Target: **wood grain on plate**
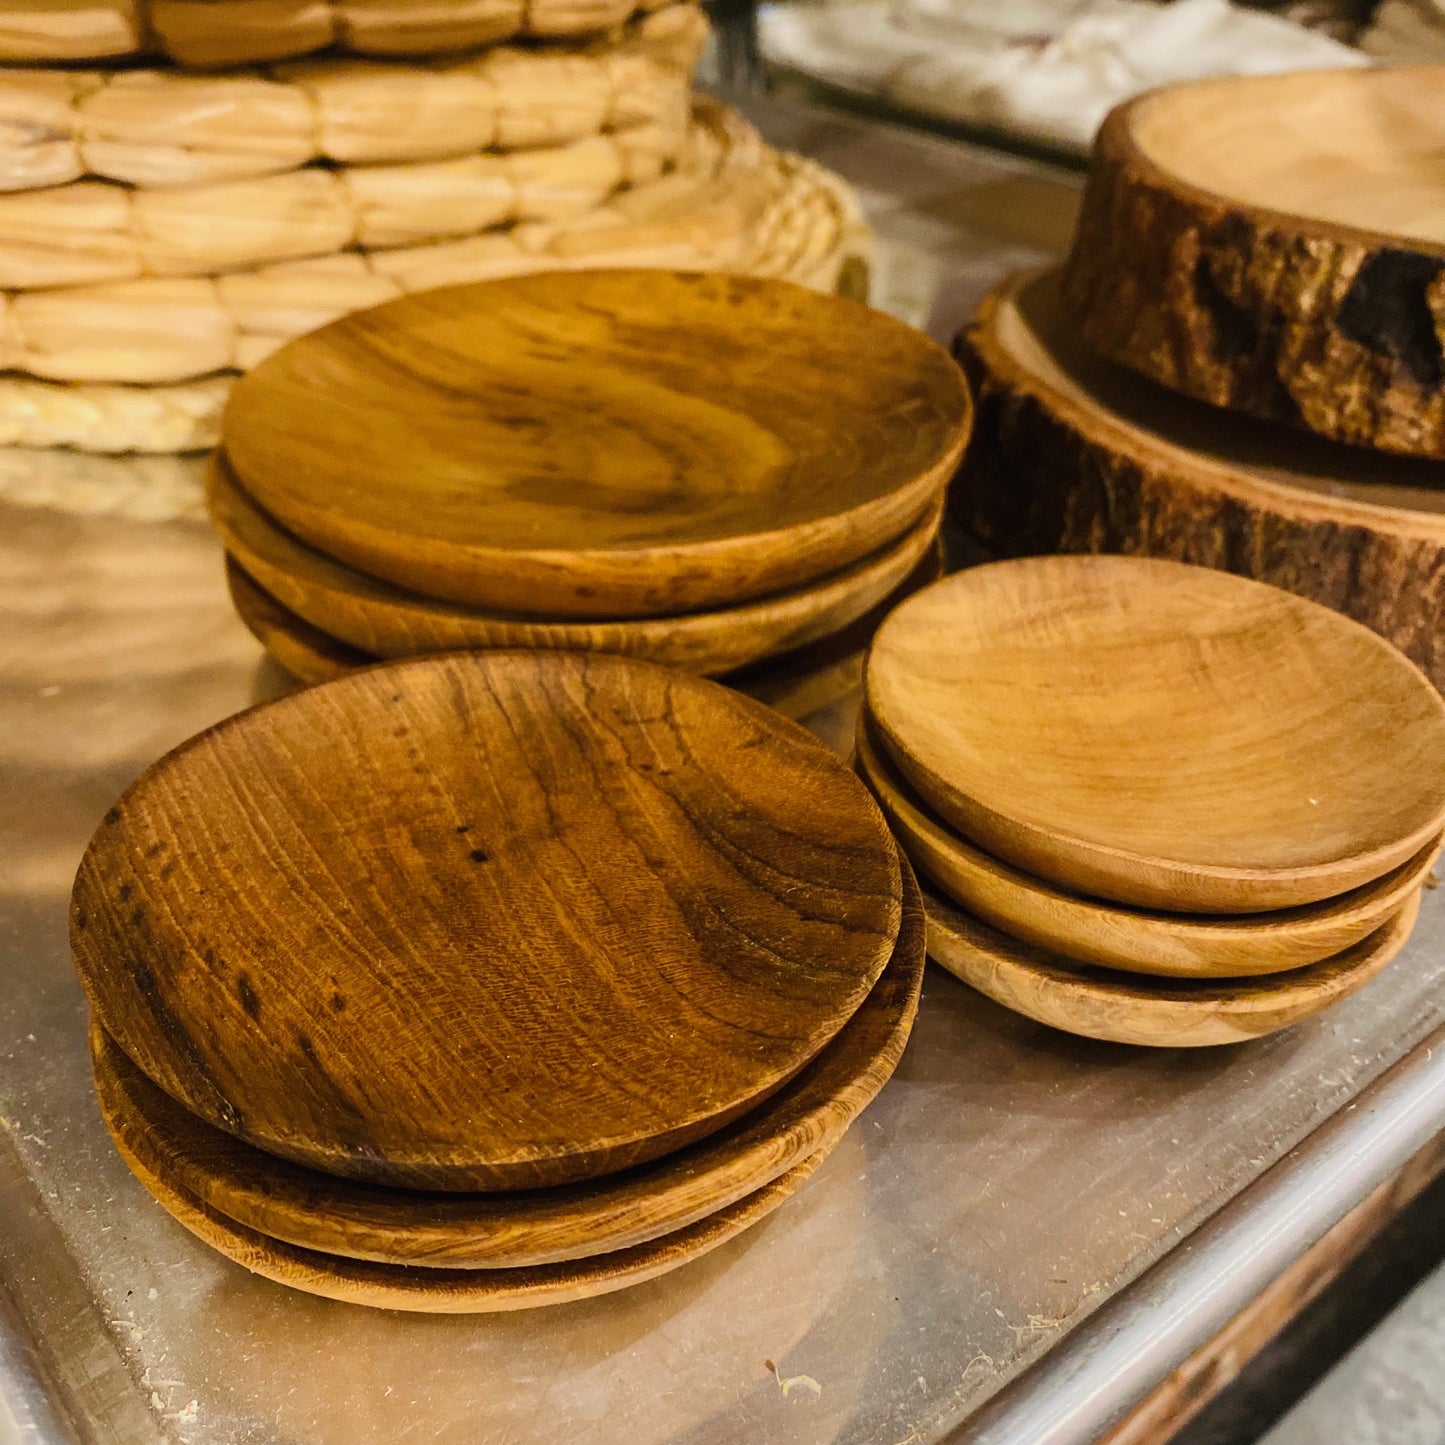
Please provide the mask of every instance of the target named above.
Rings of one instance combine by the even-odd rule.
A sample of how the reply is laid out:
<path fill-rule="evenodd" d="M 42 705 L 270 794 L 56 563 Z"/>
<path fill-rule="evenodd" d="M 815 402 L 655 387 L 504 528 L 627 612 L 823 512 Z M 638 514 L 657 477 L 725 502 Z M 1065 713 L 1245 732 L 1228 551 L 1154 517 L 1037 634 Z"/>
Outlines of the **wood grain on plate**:
<path fill-rule="evenodd" d="M 884 547 L 919 521 L 955 467 L 971 415 L 966 385 L 955 363 L 928 337 L 859 303 L 771 279 L 681 272 L 614 270 L 541 274 L 418 294 L 342 319 L 287 345 L 236 384 L 222 425 L 226 449 L 242 485 L 283 527 L 329 556 L 418 592 L 484 607 L 570 617 L 647 616 L 726 606 L 814 581 Z"/>
<path fill-rule="evenodd" d="M 163 1163 L 148 1150 L 145 1132 L 112 1132 L 112 1139 L 129 1168 L 167 1212 L 201 1241 L 258 1276 L 305 1292 L 344 1302 L 385 1309 L 430 1313 L 490 1313 L 566 1303 L 607 1293 L 660 1276 L 709 1252 L 765 1217 L 790 1197 L 822 1162 L 822 1156 L 805 1159 L 758 1191 L 696 1223 L 650 1242 L 579 1261 L 496 1269 L 426 1269 L 332 1256 L 274 1240 L 227 1218 L 166 1177 Z"/>
<path fill-rule="evenodd" d="M 680 615 L 590 622 L 487 613 L 419 596 L 335 562 L 288 535 L 248 498 L 218 453 L 207 472 L 209 514 L 228 552 L 258 584 L 291 612 L 323 632 L 371 655 L 400 656 L 465 647 L 522 647 L 622 653 L 700 673 L 725 673 L 831 635 L 870 611 L 903 584 L 934 544 L 943 510 L 937 493 L 922 518 L 890 545 L 811 585 L 721 610 Z"/>
<path fill-rule="evenodd" d="M 826 1154 L 894 1072 L 916 1013 L 925 960 L 925 925 L 918 887 L 906 867 L 903 923 L 892 959 L 856 1014 L 798 1078 L 732 1127 L 663 1160 L 629 1171 L 619 1179 L 504 1195 L 469 1196 L 420 1194 L 338 1180 L 269 1156 L 198 1120 L 147 1080 L 98 1026 L 92 1029 L 92 1058 L 102 1110 L 112 1131 L 126 1138 L 138 1131 L 166 1178 L 220 1214 L 273 1239 L 335 1255 L 395 1264 L 459 1268 L 531 1266 L 584 1258 L 649 1242 L 732 1205 L 802 1162 Z"/>
<path fill-rule="evenodd" d="M 911 861 L 946 895 L 981 920 L 1011 936 L 1074 961 L 1127 972 L 1191 978 L 1266 975 L 1306 966 L 1344 950 L 1371 934 L 1421 889 L 1441 851 L 1438 836 L 1406 863 L 1372 883 L 1322 903 L 1289 910 L 1232 917 L 1172 914 L 1120 907 L 1058 889 L 971 846 L 926 807 L 873 739 L 866 718 L 861 718 L 856 738 L 858 765 Z"/>
<path fill-rule="evenodd" d="M 1212 983 L 1183 980 L 1149 980 L 1080 967 L 1050 952 L 1008 937 L 926 890 L 929 956 L 972 987 L 1010 1010 L 1067 1032 L 1114 1042 L 1160 1047 L 1198 1047 L 1234 1043 L 1261 1037 L 1310 1018 L 1364 986 L 1400 952 L 1414 925 L 1421 901 L 1418 890 L 1390 920 L 1351 948 L 1325 961 L 1269 978 Z"/>
<path fill-rule="evenodd" d="M 285 1158 L 346 1177 L 424 1189 L 503 1189 L 575 1182 L 652 1159 L 713 1132 L 772 1094 L 818 1054 L 861 1004 L 893 951 L 901 918 L 898 852 L 868 791 L 824 745 L 768 709 L 719 685 L 620 657 L 514 652 L 445 655 L 368 669 L 232 717 L 168 754 L 125 793 L 96 832 L 76 878 L 71 917 L 74 960 L 102 1025 L 152 1080 L 205 1121 Z"/>
<path fill-rule="evenodd" d="M 1083 343 L 1060 295 L 1057 272 L 1022 272 L 996 286 L 954 346 L 976 390 L 978 414 L 971 445 L 949 501 L 956 519 L 994 553 L 1006 556 L 1059 552 L 1115 552 L 1163 557 L 1251 576 L 1346 613 L 1394 643 L 1445 691 L 1445 632 L 1439 625 L 1439 598 L 1445 590 L 1445 476 L 1438 462 L 1372 452 L 1245 416 L 1229 416 L 1101 359 Z"/>
<path fill-rule="evenodd" d="M 1409 860 L 1445 830 L 1445 703 L 1409 660 L 1364 627 L 1311 602 L 1231 574 L 1158 560 L 1107 556 L 1059 556 L 1000 562 L 953 574 L 907 600 L 883 623 L 869 655 L 866 704 L 887 752 L 922 798 L 964 836 L 1018 868 L 1074 891 L 1140 907 L 1180 912 L 1251 913 L 1310 904 L 1374 881 Z"/>
<path fill-rule="evenodd" d="M 1305 427 L 1342 441 L 1424 456 L 1445 457 L 1445 367 L 1441 340 L 1445 301 L 1445 213 L 1440 204 L 1439 156 L 1445 145 L 1445 65 L 1217 78 L 1153 92 L 1115 109 L 1099 133 L 1065 284 L 1085 341 L 1105 355 L 1205 402 Z"/>
<path fill-rule="evenodd" d="M 227 558 L 226 581 L 232 604 L 245 626 L 282 668 L 304 684 L 316 684 L 332 680 L 360 667 L 368 666 L 379 660 L 375 657 L 337 641 L 281 606 L 232 559 Z"/>

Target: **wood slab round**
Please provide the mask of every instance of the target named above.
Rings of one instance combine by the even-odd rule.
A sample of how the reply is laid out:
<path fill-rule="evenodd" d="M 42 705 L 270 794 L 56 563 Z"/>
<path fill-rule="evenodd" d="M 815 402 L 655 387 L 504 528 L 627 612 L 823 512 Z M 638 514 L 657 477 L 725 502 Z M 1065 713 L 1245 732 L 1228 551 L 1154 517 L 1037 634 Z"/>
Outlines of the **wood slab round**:
<path fill-rule="evenodd" d="M 702 1256 L 753 1225 L 784 1203 L 821 1164 L 822 1156 L 806 1159 L 755 1193 L 682 1230 L 641 1245 L 574 1262 L 496 1269 L 421 1269 L 332 1256 L 280 1242 L 232 1221 L 167 1178 L 160 1160 L 148 1153 L 144 1134 L 113 1134 L 112 1138 L 125 1163 L 162 1207 L 202 1242 L 257 1275 L 298 1290 L 347 1303 L 383 1309 L 440 1314 L 495 1313 L 577 1301 L 645 1282 Z"/>
<path fill-rule="evenodd" d="M 906 601 L 882 624 L 869 657 L 865 700 L 881 741 L 910 784 L 948 823 L 998 858 L 1069 890 L 1141 907 L 1175 912 L 1250 913 L 1305 905 L 1361 886 L 1402 865 L 1445 831 L 1445 704 L 1416 667 L 1367 629 L 1318 605 L 1231 574 L 1151 559 L 1065 555 L 994 563 L 949 576 Z"/>
<path fill-rule="evenodd" d="M 152 1080 L 202 1119 L 260 1148 L 335 1175 L 422 1189 L 506 1189 L 574 1182 L 656 1158 L 714 1131 L 775 1092 L 824 1047 L 863 1002 L 893 950 L 901 918 L 899 858 L 876 805 L 843 761 L 793 723 L 721 686 L 624 658 L 521 652 L 438 656 L 371 668 L 237 715 L 182 745 L 145 773 L 107 814 L 82 861 L 72 900 L 71 937 L 76 964 L 101 1023 Z"/>
<path fill-rule="evenodd" d="M 1303 426 L 1342 441 L 1424 456 L 1445 457 L 1445 216 L 1440 204 L 1439 156 L 1445 145 L 1445 64 L 1408 69 L 1319 71 L 1210 80 L 1149 93 L 1114 110 L 1099 133 L 1065 283 L 1085 341 L 1105 355 L 1204 402 Z"/>
<path fill-rule="evenodd" d="M 1366 451 L 1242 415 L 1222 421 L 1218 411 L 1101 359 L 1083 343 L 1060 295 L 1057 272 L 1018 273 L 996 286 L 956 345 L 979 400 L 975 432 L 950 500 L 956 519 L 996 553 L 1006 556 L 1078 551 L 1160 556 L 1253 577 L 1344 612 L 1392 641 L 1445 691 L 1445 629 L 1440 628 L 1440 598 L 1445 592 L 1445 488 L 1439 463 Z"/>
<path fill-rule="evenodd" d="M 971 412 L 963 375 L 942 348 L 906 325 L 858 303 L 774 280 L 715 274 L 618 270 L 554 272 L 416 294 L 343 319 L 288 344 L 236 384 L 222 425 L 226 449 L 245 487 L 283 527 L 330 556 L 414 591 L 488 608 L 587 618 L 651 616 L 720 607 L 802 585 L 880 549 L 917 522 L 957 464 Z"/>
<path fill-rule="evenodd" d="M 1399 953 L 1414 926 L 1420 903 L 1418 890 L 1388 922 L 1351 948 L 1327 960 L 1272 978 L 1215 984 L 1182 980 L 1165 982 L 1087 969 L 995 930 L 927 890 L 929 956 L 966 983 L 1008 1009 L 1069 1033 L 1115 1042 L 1156 1047 L 1197 1047 L 1236 1043 L 1270 1034 L 1316 1015 L 1372 980 Z"/>
<path fill-rule="evenodd" d="M 1407 863 L 1362 888 L 1305 908 L 1232 917 L 1204 917 L 1122 908 L 1060 890 L 969 845 L 931 812 L 875 743 L 865 717 L 860 719 L 856 740 L 857 764 L 914 865 L 953 901 L 1003 933 L 1074 960 L 1120 971 L 1187 978 L 1260 976 L 1303 967 L 1345 950 L 1379 928 L 1425 883 L 1441 850 L 1437 837 Z"/>
<path fill-rule="evenodd" d="M 614 1179 L 507 1195 L 424 1195 L 339 1180 L 269 1156 L 200 1121 L 148 1081 L 99 1027 L 92 1027 L 91 1049 L 97 1089 L 109 1129 L 162 1165 L 165 1177 L 222 1216 L 274 1239 L 337 1256 L 416 1266 L 491 1268 L 557 1263 L 633 1247 L 686 1227 L 748 1196 L 806 1159 L 826 1154 L 894 1072 L 916 1013 L 925 960 L 925 924 L 918 886 L 905 866 L 904 918 L 894 955 L 858 1012 L 798 1078 L 745 1118 L 698 1144 Z"/>
<path fill-rule="evenodd" d="M 727 672 L 826 637 L 855 621 L 897 589 L 926 556 L 937 535 L 942 511 L 941 493 L 935 496 L 921 519 L 887 547 L 812 585 L 719 611 L 605 622 L 570 622 L 486 613 L 421 597 L 342 566 L 292 538 L 248 498 L 219 454 L 208 468 L 207 494 L 210 516 L 229 554 L 278 602 L 309 624 L 361 651 L 378 656 L 403 656 L 459 648 L 537 648 L 621 653 L 707 675 Z"/>

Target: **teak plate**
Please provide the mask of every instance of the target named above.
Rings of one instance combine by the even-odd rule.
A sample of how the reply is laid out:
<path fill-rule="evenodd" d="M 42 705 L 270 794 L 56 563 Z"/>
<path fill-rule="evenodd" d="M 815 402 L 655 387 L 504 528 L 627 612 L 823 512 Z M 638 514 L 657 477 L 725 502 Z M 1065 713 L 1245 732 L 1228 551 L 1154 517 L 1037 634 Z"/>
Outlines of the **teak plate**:
<path fill-rule="evenodd" d="M 1366 450 L 1239 414 L 1222 421 L 1219 411 L 1105 360 L 1085 344 L 1059 290 L 1058 271 L 1016 273 L 995 285 L 954 345 L 976 387 L 977 419 L 964 465 L 949 494 L 954 517 L 997 556 L 1067 552 L 1105 552 L 1162 557 L 1248 575 L 1343 612 L 1390 640 L 1445 691 L 1445 634 L 1440 627 L 1435 578 L 1445 574 L 1445 471 L 1438 462 Z"/>
<path fill-rule="evenodd" d="M 166 1178 L 163 1164 L 148 1151 L 144 1133 L 111 1136 L 125 1163 L 162 1207 L 202 1242 L 260 1277 L 306 1292 L 343 1302 L 384 1309 L 430 1313 L 490 1313 L 567 1303 L 604 1294 L 658 1277 L 709 1252 L 765 1217 L 788 1199 L 822 1162 L 822 1155 L 806 1159 L 758 1191 L 692 1225 L 651 1242 L 580 1261 L 502 1269 L 422 1269 L 336 1257 L 276 1241 L 232 1221 Z"/>
<path fill-rule="evenodd" d="M 1445 267 L 1445 215 L 1440 204 L 1439 156 L 1445 148 L 1445 64 L 1413 68 L 1347 69 L 1213 79 L 1155 90 L 1116 109 L 1100 129 L 1065 283 L 1081 335 L 1096 351 L 1205 402 L 1305 427 L 1338 440 L 1424 456 L 1445 457 L 1445 388 L 1441 387 L 1440 278 Z"/>
<path fill-rule="evenodd" d="M 983 921 L 1013 937 L 1076 961 L 1128 972 L 1191 978 L 1267 975 L 1302 967 L 1343 951 L 1376 930 L 1421 888 L 1441 850 L 1439 837 L 1407 863 L 1373 883 L 1320 904 L 1279 912 L 1230 917 L 1203 917 L 1123 908 L 1069 893 L 1015 869 L 968 844 L 931 813 L 872 740 L 866 717 L 860 719 L 855 743 L 859 768 L 914 865 L 951 899 Z"/>
<path fill-rule="evenodd" d="M 460 648 L 540 648 L 621 653 L 699 673 L 724 673 L 825 637 L 856 620 L 898 588 L 927 554 L 936 539 L 942 512 L 941 493 L 934 498 L 922 518 L 891 545 L 810 586 L 720 611 L 606 622 L 558 622 L 532 617 L 490 615 L 411 594 L 330 560 L 287 535 L 245 495 L 219 453 L 209 466 L 207 486 L 209 513 L 228 553 L 285 608 L 333 638 L 376 656 L 402 656 Z"/>
<path fill-rule="evenodd" d="M 338 1180 L 269 1156 L 196 1119 L 143 1076 L 101 1029 L 92 1027 L 92 1061 L 103 1113 L 112 1132 L 128 1140 L 138 1131 L 146 1137 L 131 1152 L 147 1152 L 169 1181 L 225 1217 L 273 1239 L 333 1255 L 415 1266 L 486 1268 L 529 1266 L 586 1258 L 648 1242 L 732 1205 L 804 1161 L 827 1153 L 891 1075 L 902 1053 L 915 1016 L 925 961 L 925 924 L 918 886 L 905 868 L 905 915 L 894 955 L 858 1012 L 799 1077 L 758 1109 L 717 1135 L 617 1179 L 502 1196 L 423 1195 Z"/>
<path fill-rule="evenodd" d="M 1393 917 L 1365 939 L 1328 960 L 1271 978 L 1223 983 L 1144 981 L 1126 974 L 1112 974 L 1071 966 L 1067 960 L 1002 934 L 929 891 L 925 891 L 929 955 L 950 972 L 1007 1009 L 1067 1032 L 1108 1041 L 1157 1047 L 1199 1047 L 1235 1043 L 1270 1034 L 1311 1017 L 1362 987 L 1399 953 L 1414 926 L 1421 900 L 1418 890 Z"/>
<path fill-rule="evenodd" d="M 442 655 L 367 669 L 237 715 L 182 745 L 145 773 L 107 814 L 81 864 L 71 904 L 74 961 L 102 1025 L 146 1074 L 193 1113 L 255 1146 L 334 1175 L 418 1188 L 484 1190 L 572 1183 L 650 1160 L 713 1132 L 775 1092 L 823 1048 L 862 1003 L 894 950 L 902 910 L 898 851 L 868 791 L 826 746 L 763 706 L 715 684 L 621 657 L 519 652 Z"/>
<path fill-rule="evenodd" d="M 1285 592 L 1230 574 L 1158 560 L 1107 556 L 1058 556 L 994 563 L 949 576 L 904 602 L 880 627 L 868 662 L 865 697 L 880 740 L 911 785 L 947 822 L 997 857 L 1066 889 L 1145 908 L 1204 913 L 1251 913 L 1305 905 L 1361 886 L 1402 865 L 1445 831 L 1445 703 L 1413 664 L 1360 624 Z"/>
<path fill-rule="evenodd" d="M 378 662 L 378 658 L 336 640 L 283 607 L 251 578 L 233 559 L 228 557 L 226 563 L 227 588 L 237 615 L 256 639 L 287 672 L 304 683 L 313 684 L 329 681 L 355 669 Z"/>
<path fill-rule="evenodd" d="M 586 618 L 649 616 L 720 607 L 802 585 L 884 547 L 922 517 L 962 454 L 970 413 L 967 388 L 955 363 L 930 338 L 864 305 L 780 281 L 718 274 L 618 270 L 546 273 L 416 294 L 340 320 L 290 343 L 237 382 L 223 422 L 224 444 L 244 486 L 282 526 L 327 555 L 414 591 L 487 608 Z"/>

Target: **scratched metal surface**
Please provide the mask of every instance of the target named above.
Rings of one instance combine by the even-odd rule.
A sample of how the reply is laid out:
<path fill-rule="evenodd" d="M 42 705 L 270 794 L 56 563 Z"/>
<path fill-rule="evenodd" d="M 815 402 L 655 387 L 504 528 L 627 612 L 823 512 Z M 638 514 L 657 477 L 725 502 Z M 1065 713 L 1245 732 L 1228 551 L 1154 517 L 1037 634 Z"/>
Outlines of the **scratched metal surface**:
<path fill-rule="evenodd" d="M 84 1059 L 83 1006 L 68 963 L 63 914 L 71 876 L 88 834 L 116 794 L 161 751 L 278 686 L 226 604 L 216 548 L 202 525 L 0 504 L 0 1272 L 0 1371 L 14 1376 L 14 1438 L 274 1445 L 355 1445 L 411 1439 L 471 1445 L 511 1442 L 920 1442 L 938 1440 L 1044 1350 L 1068 1347 L 1068 1331 L 1240 1191 L 1440 1022 L 1445 1006 L 1445 893 L 1429 893 L 1416 936 L 1396 966 L 1326 1018 L 1254 1045 L 1209 1052 L 1147 1052 L 1070 1040 L 1009 1016 L 934 972 L 900 1074 L 805 1190 L 759 1228 L 668 1278 L 599 1300 L 532 1313 L 467 1319 L 384 1315 L 308 1298 L 255 1279 L 206 1251 L 152 1204 L 109 1148 L 91 1098 Z M 1067 231 L 1073 184 L 1021 163 L 804 112 L 767 114 L 773 135 L 820 155 L 861 183 L 883 235 L 882 299 L 911 318 L 945 327 L 998 272 L 1056 251 Z M 120 461 L 83 465 L 86 495 L 134 486 L 136 469 Z M 842 705 L 814 723 L 841 746 L 852 710 Z M 56 504 L 74 494 L 75 461 L 54 464 Z M 27 495 L 45 495 L 46 459 L 28 458 Z M 28 1436 L 18 1384 L 27 1371 L 37 1383 Z"/>

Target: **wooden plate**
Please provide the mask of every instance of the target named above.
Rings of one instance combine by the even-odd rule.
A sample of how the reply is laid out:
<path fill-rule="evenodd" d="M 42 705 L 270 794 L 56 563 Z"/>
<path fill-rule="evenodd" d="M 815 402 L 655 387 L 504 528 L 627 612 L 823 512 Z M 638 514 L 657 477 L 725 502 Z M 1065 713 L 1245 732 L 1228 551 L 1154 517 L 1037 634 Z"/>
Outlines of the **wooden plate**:
<path fill-rule="evenodd" d="M 212 519 L 229 554 L 285 608 L 332 637 L 377 656 L 403 656 L 466 647 L 522 647 L 622 653 L 700 673 L 724 673 L 826 637 L 855 621 L 895 591 L 927 555 L 936 538 L 942 509 L 941 493 L 934 498 L 923 518 L 891 545 L 814 585 L 720 611 L 610 622 L 566 622 L 482 613 L 408 593 L 331 561 L 287 535 L 247 498 L 219 457 L 208 472 L 208 503 Z"/>
<path fill-rule="evenodd" d="M 1439 463 L 1364 450 L 1239 415 L 1222 424 L 1218 411 L 1103 360 L 1085 345 L 1060 295 L 1057 272 L 1021 272 L 996 285 L 956 345 L 978 394 L 978 418 L 963 469 L 949 496 L 955 517 L 994 553 L 1007 556 L 1083 551 L 1158 556 L 1255 577 L 1350 615 L 1394 643 L 1445 691 L 1445 630 L 1439 626 L 1438 579 L 1445 574 L 1445 494 Z"/>
<path fill-rule="evenodd" d="M 1439 156 L 1445 147 L 1445 64 L 1428 67 L 1321 71 L 1210 80 L 1151 92 L 1113 111 L 1099 133 L 1065 284 L 1085 341 L 1105 355 L 1205 402 L 1306 427 L 1338 440 L 1420 455 L 1445 457 L 1445 391 L 1440 338 L 1445 231 L 1440 204 Z"/>
<path fill-rule="evenodd" d="M 505 1189 L 575 1182 L 655 1158 L 715 1131 L 780 1088 L 828 1043 L 864 1000 L 894 948 L 901 916 L 899 856 L 874 802 L 841 760 L 800 728 L 724 687 L 628 659 L 551 652 L 446 655 L 371 668 L 232 717 L 165 756 L 108 813 L 83 859 L 72 900 L 72 952 L 101 1023 L 145 1073 L 193 1113 L 255 1146 L 335 1175 L 418 1188 Z"/>
<path fill-rule="evenodd" d="M 1177 980 L 1168 983 L 1086 969 L 995 930 L 927 890 L 928 955 L 957 977 L 1006 1008 L 1067 1032 L 1115 1042 L 1161 1047 L 1194 1047 L 1236 1043 L 1278 1031 L 1313 1016 L 1362 987 L 1394 958 L 1410 935 L 1420 906 L 1418 890 L 1388 922 L 1351 948 L 1323 962 L 1271 978 L 1215 984 Z"/>
<path fill-rule="evenodd" d="M 1002 562 L 955 574 L 910 598 L 881 626 L 867 664 L 866 701 L 884 746 L 913 787 L 947 822 L 1000 859 L 1072 891 L 1168 912 L 1248 913 L 1304 905 L 1361 886 L 1404 864 L 1445 830 L 1445 703 L 1415 667 L 1365 627 L 1285 592 L 1220 572 L 1141 558 L 1061 556 Z"/>
<path fill-rule="evenodd" d="M 895 954 L 858 1012 L 798 1079 L 732 1127 L 674 1155 L 616 1179 L 503 1196 L 426 1196 L 339 1180 L 279 1160 L 197 1120 L 146 1079 L 99 1027 L 92 1027 L 92 1057 L 101 1107 L 111 1131 L 124 1139 L 143 1133 L 145 1146 L 132 1142 L 131 1153 L 147 1151 L 164 1177 L 225 1217 L 271 1238 L 329 1254 L 411 1266 L 517 1267 L 581 1259 L 642 1244 L 697 1222 L 763 1187 L 804 1160 L 826 1154 L 893 1073 L 915 1016 L 926 958 L 922 898 L 906 865 L 904 919 Z"/>
<path fill-rule="evenodd" d="M 263 589 L 229 556 L 226 562 L 227 588 L 237 615 L 256 639 L 287 672 L 304 683 L 313 684 L 329 681 L 357 668 L 373 664 L 380 659 L 332 638 L 283 607 Z"/>
<path fill-rule="evenodd" d="M 282 526 L 329 556 L 418 592 L 488 608 L 588 618 L 665 615 L 725 606 L 810 582 L 882 548 L 919 520 L 955 468 L 970 420 L 967 390 L 956 364 L 929 338 L 861 304 L 774 280 L 715 274 L 619 270 L 541 274 L 416 294 L 340 320 L 287 345 L 236 384 L 222 425 L 226 449 L 244 486 Z"/>
<path fill-rule="evenodd" d="M 1122 971 L 1187 978 L 1269 975 L 1312 964 L 1350 947 L 1383 925 L 1425 883 L 1441 850 L 1438 837 L 1405 864 L 1375 882 L 1324 903 L 1290 910 L 1233 917 L 1204 917 L 1121 908 L 1060 890 L 969 845 L 930 812 L 871 738 L 866 718 L 860 718 L 856 739 L 858 766 L 912 862 L 947 895 L 981 920 L 1015 938 L 1079 962 Z"/>
<path fill-rule="evenodd" d="M 608 1293 L 658 1277 L 709 1252 L 768 1215 L 793 1194 L 822 1161 L 822 1155 L 804 1160 L 763 1188 L 691 1226 L 650 1242 L 580 1261 L 502 1269 L 421 1269 L 331 1256 L 273 1240 L 225 1217 L 165 1177 L 160 1161 L 145 1150 L 145 1134 L 111 1134 L 118 1151 L 137 1178 L 168 1213 L 200 1240 L 253 1273 L 304 1292 L 348 1303 L 384 1309 L 431 1313 L 491 1313 L 565 1303 Z"/>

